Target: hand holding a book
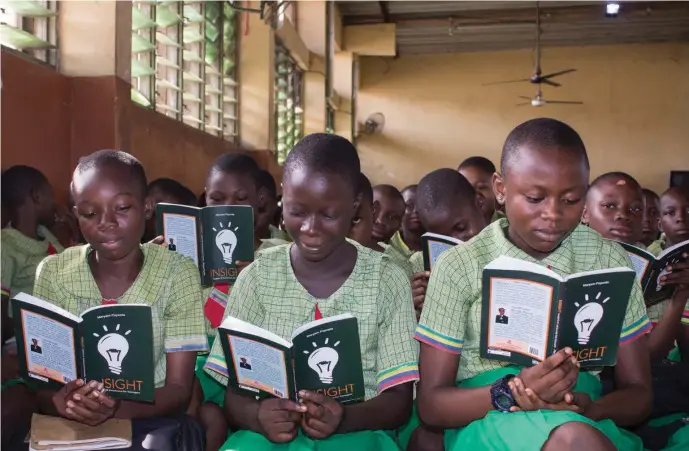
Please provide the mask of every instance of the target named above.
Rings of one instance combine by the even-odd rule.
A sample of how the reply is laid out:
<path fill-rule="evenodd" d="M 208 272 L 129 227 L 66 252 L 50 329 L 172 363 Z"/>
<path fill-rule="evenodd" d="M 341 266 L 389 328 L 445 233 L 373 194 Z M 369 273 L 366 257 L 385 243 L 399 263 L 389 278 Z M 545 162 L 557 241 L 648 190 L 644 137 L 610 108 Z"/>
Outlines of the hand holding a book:
<path fill-rule="evenodd" d="M 566 394 L 571 392 L 575 385 L 579 374 L 579 367 L 575 359 L 572 355 L 572 348 L 564 348 L 537 365 L 527 368 L 522 369 L 518 376 L 525 386 L 535 393 L 541 399 L 548 403 L 559 403 L 563 401 Z"/>
<path fill-rule="evenodd" d="M 413 300 L 414 307 L 417 312 L 421 311 L 423 307 L 427 288 L 430 275 L 430 271 L 426 271 L 413 274 L 411 281 L 411 285 Z"/>
<path fill-rule="evenodd" d="M 113 417 L 118 405 L 117 402 L 105 394 L 97 382 L 92 381 L 87 385 L 81 378 L 68 383 L 54 394 L 53 399 L 53 403 L 57 411 L 62 417 L 85 424 L 92 426 L 96 426 Z"/>
<path fill-rule="evenodd" d="M 280 398 L 271 398 L 261 401 L 259 405 L 257 418 L 261 433 L 273 443 L 286 443 L 291 441 L 297 436 L 299 424 L 306 409 L 306 407 L 288 399 Z"/>
<path fill-rule="evenodd" d="M 547 402 L 542 399 L 531 389 L 525 387 L 524 383 L 519 377 L 515 377 L 508 383 L 513 396 L 518 405 L 509 410 L 513 412 L 522 411 L 551 410 L 563 410 L 576 412 L 581 414 L 586 409 L 574 402 L 576 395 L 584 395 L 580 397 L 583 404 L 584 398 L 587 397 L 590 405 L 590 399 L 587 394 L 579 393 L 574 394 L 568 393 L 565 397 L 563 401 L 552 403 Z"/>
<path fill-rule="evenodd" d="M 165 241 L 165 237 L 163 235 L 159 235 L 152 240 L 147 243 L 149 244 L 162 245 L 166 245 Z"/>
<path fill-rule="evenodd" d="M 684 293 L 685 292 L 689 295 L 689 254 L 682 254 L 682 260 L 671 264 L 666 268 L 668 272 L 663 276 L 661 278 L 661 285 L 676 285 L 678 290 Z"/>
<path fill-rule="evenodd" d="M 332 398 L 312 391 L 302 390 L 299 395 L 307 410 L 302 419 L 301 426 L 305 433 L 312 439 L 324 439 L 329 437 L 337 431 L 343 418 L 344 408 L 339 402 Z"/>

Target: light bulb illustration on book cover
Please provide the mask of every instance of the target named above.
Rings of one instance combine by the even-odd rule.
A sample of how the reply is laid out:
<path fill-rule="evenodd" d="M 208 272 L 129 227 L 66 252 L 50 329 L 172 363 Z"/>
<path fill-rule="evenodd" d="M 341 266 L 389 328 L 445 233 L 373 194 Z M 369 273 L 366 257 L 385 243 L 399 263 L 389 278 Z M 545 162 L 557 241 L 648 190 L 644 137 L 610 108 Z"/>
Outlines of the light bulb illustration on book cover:
<path fill-rule="evenodd" d="M 235 233 L 239 227 L 235 227 L 232 230 L 232 225 L 230 221 L 225 229 L 222 223 L 220 223 L 221 230 L 212 229 L 217 232 L 215 243 L 222 255 L 223 261 L 227 264 L 234 264 L 233 255 L 237 247 L 238 239 Z"/>
<path fill-rule="evenodd" d="M 578 343 L 582 345 L 588 344 L 591 334 L 595 328 L 600 322 L 604 313 L 604 309 L 603 305 L 611 298 L 607 297 L 601 301 L 600 300 L 602 293 L 598 292 L 594 301 L 589 302 L 589 294 L 584 295 L 586 303 L 580 305 L 577 301 L 573 304 L 579 308 L 574 317 L 574 326 L 576 327 L 578 334 Z"/>
<path fill-rule="evenodd" d="M 339 354 L 335 348 L 340 344 L 340 341 L 335 342 L 332 347 L 328 346 L 329 338 L 326 338 L 324 342 L 324 346 L 320 347 L 314 342 L 311 343 L 315 349 L 313 351 L 303 350 L 304 354 L 310 354 L 307 361 L 310 368 L 317 373 L 321 382 L 329 384 L 333 383 L 333 372 L 339 360 Z"/>
<path fill-rule="evenodd" d="M 93 333 L 94 336 L 99 338 L 97 349 L 99 353 L 106 361 L 111 372 L 118 375 L 122 373 L 122 364 L 124 359 L 128 353 L 129 349 L 129 343 L 126 336 L 130 334 L 132 330 L 127 330 L 124 335 L 114 332 L 108 333 L 101 337 L 98 333 Z M 103 325 L 104 332 L 108 332 L 107 326 Z M 119 331 L 120 326 L 119 323 L 116 327 L 116 331 Z"/>

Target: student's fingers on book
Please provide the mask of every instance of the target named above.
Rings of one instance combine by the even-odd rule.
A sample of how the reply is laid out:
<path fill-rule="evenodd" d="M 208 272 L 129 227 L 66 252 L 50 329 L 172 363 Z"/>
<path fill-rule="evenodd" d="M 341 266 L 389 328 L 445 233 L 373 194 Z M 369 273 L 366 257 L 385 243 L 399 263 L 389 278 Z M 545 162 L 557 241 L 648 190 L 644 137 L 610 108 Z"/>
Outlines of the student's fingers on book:
<path fill-rule="evenodd" d="M 165 244 L 165 239 L 163 235 L 162 235 L 155 237 L 153 240 L 149 241 L 149 244 L 161 245 Z"/>
<path fill-rule="evenodd" d="M 534 367 L 534 375 L 539 378 L 542 377 L 551 372 L 559 369 L 560 365 L 567 361 L 572 352 L 571 348 L 565 348 L 555 353 L 549 357 L 545 360 Z"/>
<path fill-rule="evenodd" d="M 526 394 L 524 385 L 523 381 L 519 378 L 515 378 L 509 382 L 509 386 L 511 390 L 513 398 L 518 405 L 518 408 L 510 410 L 514 411 L 520 410 L 525 411 L 531 411 L 535 409 L 531 400 Z"/>
<path fill-rule="evenodd" d="M 106 407 L 106 408 L 113 409 L 117 407 L 117 401 L 109 396 L 105 393 L 100 391 L 94 391 L 94 396 L 98 401 L 98 402 Z"/>
<path fill-rule="evenodd" d="M 576 360 L 572 357 L 569 361 L 565 361 L 558 367 L 546 375 L 540 380 L 538 385 L 542 387 L 546 387 L 543 392 L 536 390 L 539 395 L 548 402 L 561 402 L 567 392 L 571 392 L 575 385 L 579 374 L 578 367 Z"/>
<path fill-rule="evenodd" d="M 310 401 L 311 403 L 315 403 L 321 405 L 325 405 L 332 399 L 322 394 L 307 390 L 303 390 L 299 392 L 300 398 L 306 401 Z"/>

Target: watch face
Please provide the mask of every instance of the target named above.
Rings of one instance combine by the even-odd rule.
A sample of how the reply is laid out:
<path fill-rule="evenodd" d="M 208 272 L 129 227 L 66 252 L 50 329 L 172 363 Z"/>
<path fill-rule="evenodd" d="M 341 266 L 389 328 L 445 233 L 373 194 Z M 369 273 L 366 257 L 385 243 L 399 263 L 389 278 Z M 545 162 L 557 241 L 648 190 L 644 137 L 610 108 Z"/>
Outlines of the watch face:
<path fill-rule="evenodd" d="M 515 405 L 514 400 L 509 396 L 505 394 L 501 393 L 496 395 L 494 399 L 496 404 L 501 410 L 508 411 Z"/>

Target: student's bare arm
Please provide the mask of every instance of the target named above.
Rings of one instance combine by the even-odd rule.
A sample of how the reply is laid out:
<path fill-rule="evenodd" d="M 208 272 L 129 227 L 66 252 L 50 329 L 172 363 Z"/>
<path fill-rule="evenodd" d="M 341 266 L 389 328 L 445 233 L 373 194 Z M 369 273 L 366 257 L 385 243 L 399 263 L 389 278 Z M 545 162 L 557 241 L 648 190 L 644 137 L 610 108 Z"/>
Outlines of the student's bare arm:
<path fill-rule="evenodd" d="M 434 428 L 446 429 L 464 426 L 475 420 L 482 418 L 493 409 L 491 401 L 490 387 L 473 388 L 469 389 L 456 387 L 455 383 L 460 355 L 449 353 L 421 343 L 419 365 L 422 378 L 419 383 L 417 394 L 417 403 L 419 415 L 423 423 Z"/>
<path fill-rule="evenodd" d="M 674 346 L 675 339 L 681 328 L 681 320 L 686 301 L 686 294 L 683 295 L 681 291 L 678 290 L 668 304 L 658 324 L 653 329 L 649 335 L 648 343 L 651 359 L 664 359 Z"/>
<path fill-rule="evenodd" d="M 399 428 L 408 420 L 411 414 L 413 401 L 413 382 L 409 382 L 388 389 L 374 398 L 362 403 L 344 407 L 343 417 L 337 431 L 339 433 L 344 433 L 368 430 L 390 430 Z"/>
<path fill-rule="evenodd" d="M 192 395 L 195 365 L 197 353 L 193 351 L 166 353 L 166 381 L 164 386 L 155 390 L 154 400 L 152 404 L 129 401 L 121 401 L 120 405 L 115 414 L 116 418 L 143 418 L 174 415 L 183 412 L 187 409 Z"/>
<path fill-rule="evenodd" d="M 259 402 L 252 397 L 242 395 L 234 393 L 231 389 L 227 389 L 224 402 L 224 413 L 230 427 L 236 430 L 248 430 L 260 433 L 260 426 L 258 420 L 258 416 Z"/>
<path fill-rule="evenodd" d="M 613 392 L 593 402 L 583 414 L 592 420 L 599 421 L 605 419 L 610 419 L 617 425 L 622 427 L 635 425 L 649 415 L 652 405 L 652 397 L 648 338 L 644 336 L 631 343 L 618 347 L 617 362 L 615 369 L 615 381 L 617 389 Z"/>
<path fill-rule="evenodd" d="M 676 339 L 677 341 L 679 350 L 683 359 L 689 359 L 689 325 L 682 325 L 679 331 Z"/>

